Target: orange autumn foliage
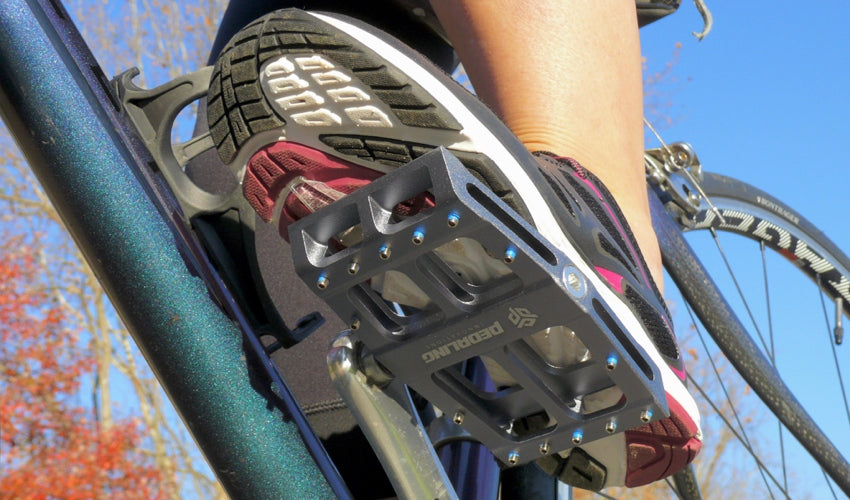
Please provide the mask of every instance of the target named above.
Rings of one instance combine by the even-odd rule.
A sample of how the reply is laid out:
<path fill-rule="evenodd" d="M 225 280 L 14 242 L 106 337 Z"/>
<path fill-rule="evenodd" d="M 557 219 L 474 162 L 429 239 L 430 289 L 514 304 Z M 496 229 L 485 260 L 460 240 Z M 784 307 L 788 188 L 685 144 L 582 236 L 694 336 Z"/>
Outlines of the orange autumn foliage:
<path fill-rule="evenodd" d="M 164 498 L 160 475 L 149 458 L 141 454 L 137 447 L 143 438 L 141 424 L 135 419 L 117 420 L 108 428 L 99 424 L 92 415 L 96 413 L 81 404 L 81 384 L 95 369 L 95 360 L 86 353 L 79 334 L 67 327 L 62 305 L 55 303 L 37 281 L 36 264 L 31 251 L 20 241 L 0 247 L 0 499 L 91 499 L 95 498 L 138 499 Z"/>

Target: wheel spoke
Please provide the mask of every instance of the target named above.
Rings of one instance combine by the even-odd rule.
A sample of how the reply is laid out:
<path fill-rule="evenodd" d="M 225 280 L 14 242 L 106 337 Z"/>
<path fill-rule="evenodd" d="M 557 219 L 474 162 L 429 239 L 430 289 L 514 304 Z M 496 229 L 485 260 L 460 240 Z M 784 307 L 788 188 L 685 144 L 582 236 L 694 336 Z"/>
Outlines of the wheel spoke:
<path fill-rule="evenodd" d="M 770 472 L 761 461 L 753 449 L 751 442 L 741 421 L 737 410 L 728 392 L 728 390 L 709 350 L 702 331 L 699 327 L 689 304 L 685 305 L 692 324 L 695 328 L 698 336 L 711 366 L 715 376 L 720 385 L 727 403 L 741 432 L 740 435 L 726 417 L 692 376 L 688 373 L 688 379 L 697 389 L 719 417 L 723 420 L 726 425 L 736 438 L 753 458 L 757 465 L 761 476 L 766 488 L 770 494 L 771 498 L 775 498 L 765 475 L 766 473 L 787 498 L 787 489 L 782 486 Z"/>
<path fill-rule="evenodd" d="M 741 299 L 754 328 L 756 331 L 764 349 L 772 363 L 773 363 L 772 353 L 767 344 L 756 321 L 746 298 L 733 271 L 720 242 L 717 233 L 713 227 L 709 229 L 728 272 L 737 290 L 740 299 Z"/>
<path fill-rule="evenodd" d="M 838 360 L 835 344 L 833 341 L 832 331 L 827 311 L 823 293 L 820 293 L 821 287 L 821 283 L 820 274 L 817 277 L 817 284 L 821 303 L 824 315 L 829 345 L 830 345 L 842 395 L 845 410 L 848 420 L 848 428 L 850 428 L 850 405 L 849 405 L 842 374 Z"/>
<path fill-rule="evenodd" d="M 826 484 L 827 484 L 834 499 L 837 500 L 837 495 L 835 491 L 831 481 L 823 468 L 821 468 L 821 471 L 824 477 Z"/>
<path fill-rule="evenodd" d="M 770 291 L 767 268 L 767 262 L 765 249 L 766 247 L 764 241 L 759 241 L 761 257 L 767 315 L 768 327 L 768 331 L 770 342 L 770 360 L 774 367 L 778 371 L 776 360 L 776 350 L 770 296 Z M 780 455 L 782 467 L 783 481 L 784 489 L 788 490 L 787 470 L 783 426 L 777 419 L 777 425 L 780 448 Z"/>

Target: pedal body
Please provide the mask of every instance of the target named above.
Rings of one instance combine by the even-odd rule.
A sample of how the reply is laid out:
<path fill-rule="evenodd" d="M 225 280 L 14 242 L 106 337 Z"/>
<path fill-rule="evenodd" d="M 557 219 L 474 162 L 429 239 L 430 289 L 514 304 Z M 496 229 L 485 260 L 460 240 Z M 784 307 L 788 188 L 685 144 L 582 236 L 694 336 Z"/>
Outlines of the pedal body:
<path fill-rule="evenodd" d="M 629 337 L 595 290 L 570 260 L 462 166 L 447 150 L 435 150 L 289 226 L 296 273 L 350 326 L 354 334 L 382 366 L 437 407 L 505 464 L 520 464 L 668 416 L 660 374 L 643 349 Z M 445 260 L 444 248 L 460 240 L 479 243 L 500 273 L 491 279 L 475 283 Z M 374 284 L 401 279 L 426 297 L 402 306 L 384 297 Z M 565 362 L 553 362 L 551 353 L 539 347 L 566 331 L 583 353 Z M 432 206 L 412 215 L 398 218 L 396 206 L 424 194 Z M 587 404 L 600 394 L 607 394 L 608 404 Z M 484 369 L 489 373 L 483 380 L 470 372 Z"/>

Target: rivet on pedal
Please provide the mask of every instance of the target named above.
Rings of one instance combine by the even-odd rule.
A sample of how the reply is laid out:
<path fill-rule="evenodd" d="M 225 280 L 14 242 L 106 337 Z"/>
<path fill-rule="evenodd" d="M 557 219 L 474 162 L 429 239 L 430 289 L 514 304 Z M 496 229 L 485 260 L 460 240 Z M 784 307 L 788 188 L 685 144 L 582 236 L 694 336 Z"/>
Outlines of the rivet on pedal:
<path fill-rule="evenodd" d="M 605 426 L 605 430 L 608 434 L 612 434 L 616 431 L 617 425 L 615 420 L 612 419 L 607 422 Z"/>
<path fill-rule="evenodd" d="M 640 420 L 645 423 L 649 423 L 651 419 L 653 414 L 651 410 L 648 409 L 641 412 L 640 416 Z"/>
<path fill-rule="evenodd" d="M 358 273 L 359 271 L 359 263 L 355 262 L 351 262 L 348 268 L 348 272 L 350 275 L 354 275 Z"/>
<path fill-rule="evenodd" d="M 463 423 L 465 414 L 461 411 L 459 410 L 454 414 L 453 418 L 453 422 L 457 425 L 461 425 Z"/>
<path fill-rule="evenodd" d="M 512 263 L 516 259 L 517 253 L 517 249 L 513 245 L 509 245 L 504 254 L 503 261 L 508 264 Z"/>
<path fill-rule="evenodd" d="M 568 291 L 576 297 L 581 299 L 586 293 L 586 284 L 584 278 L 575 266 L 568 266 L 564 268 L 563 275 L 563 281 Z"/>
<path fill-rule="evenodd" d="M 583 432 L 579 430 L 575 430 L 572 436 L 572 443 L 577 445 L 581 444 L 583 437 Z"/>
<path fill-rule="evenodd" d="M 550 450 L 550 446 L 548 442 L 544 442 L 539 445 L 539 451 L 542 455 L 546 455 L 548 454 Z"/>
<path fill-rule="evenodd" d="M 329 284 L 329 281 L 327 277 L 323 272 L 318 278 L 317 282 L 316 284 L 319 289 L 326 289 Z"/>
<path fill-rule="evenodd" d="M 355 317 L 354 318 L 353 317 L 349 326 L 351 330 L 358 330 L 360 327 L 361 323 L 359 318 Z"/>
<path fill-rule="evenodd" d="M 613 371 L 617 366 L 618 362 L 618 358 L 614 355 L 610 355 L 606 360 L 606 368 L 609 370 Z"/>
<path fill-rule="evenodd" d="M 508 463 L 511 465 L 515 465 L 518 463 L 520 456 L 518 452 L 516 451 L 511 451 L 508 456 Z"/>
<path fill-rule="evenodd" d="M 414 231 L 412 238 L 412 242 L 416 245 L 420 245 L 424 240 L 425 234 L 424 229 L 418 228 Z"/>
<path fill-rule="evenodd" d="M 460 218 L 460 214 L 455 211 L 451 211 L 453 212 L 450 212 L 447 218 L 447 223 L 449 227 L 456 227 L 459 223 Z"/>
<path fill-rule="evenodd" d="M 390 258 L 391 254 L 391 250 L 389 246 L 385 244 L 379 249 L 379 257 L 383 260 L 387 260 Z"/>

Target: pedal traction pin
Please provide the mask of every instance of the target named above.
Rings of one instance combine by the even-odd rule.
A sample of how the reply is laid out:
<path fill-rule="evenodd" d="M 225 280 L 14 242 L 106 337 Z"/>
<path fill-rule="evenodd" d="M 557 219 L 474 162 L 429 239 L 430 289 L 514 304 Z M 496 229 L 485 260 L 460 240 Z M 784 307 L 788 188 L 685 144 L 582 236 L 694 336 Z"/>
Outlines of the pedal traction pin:
<path fill-rule="evenodd" d="M 329 286 L 329 281 L 325 273 L 321 273 L 318 279 L 316 284 L 319 289 L 325 289 Z"/>
<path fill-rule="evenodd" d="M 520 456 L 518 452 L 516 451 L 511 451 L 508 456 L 508 463 L 511 465 L 515 465 L 518 463 Z"/>
<path fill-rule="evenodd" d="M 504 254 L 503 261 L 508 264 L 513 263 L 516 258 L 517 254 L 517 250 L 515 246 L 509 245 Z"/>
<path fill-rule="evenodd" d="M 544 455 L 548 454 L 550 450 L 550 446 L 548 442 L 545 442 L 540 444 L 539 449 L 540 454 Z"/>
<path fill-rule="evenodd" d="M 606 360 L 606 367 L 609 371 L 613 371 L 617 366 L 618 362 L 618 358 L 614 355 L 612 353 Z"/>
<path fill-rule="evenodd" d="M 420 228 L 417 228 L 414 232 L 412 238 L 412 242 L 416 245 L 420 245 L 424 240 L 425 234 L 424 229 Z"/>
<path fill-rule="evenodd" d="M 649 409 L 645 409 L 647 410 L 642 411 L 640 415 L 640 420 L 644 423 L 649 423 L 651 419 L 653 414 L 651 410 Z"/>
<path fill-rule="evenodd" d="M 356 261 L 352 262 L 351 262 L 348 268 L 348 272 L 350 275 L 354 275 L 358 273 L 359 271 L 359 262 L 358 264 Z"/>
<path fill-rule="evenodd" d="M 613 419 L 612 419 L 607 422 L 605 426 L 605 430 L 608 434 L 612 434 L 616 431 L 617 425 L 615 420 Z"/>
<path fill-rule="evenodd" d="M 391 251 L 390 247 L 386 244 L 384 244 L 379 250 L 379 257 L 383 260 L 387 260 L 389 259 L 391 255 Z"/>
<path fill-rule="evenodd" d="M 459 213 L 455 211 L 451 211 L 448 216 L 447 219 L 447 225 L 452 228 L 456 227 L 459 223 L 460 218 L 460 214 Z"/>
<path fill-rule="evenodd" d="M 349 326 L 351 330 L 358 330 L 360 327 L 361 323 L 359 318 L 355 317 L 353 317 L 351 322 Z"/>
<path fill-rule="evenodd" d="M 576 445 L 582 444 L 581 443 L 583 438 L 583 434 L 581 430 L 575 430 L 572 436 L 572 443 Z"/>
<path fill-rule="evenodd" d="M 460 425 L 463 423 L 465 414 L 461 411 L 459 410 L 457 411 L 456 411 L 453 417 L 453 421 L 456 425 Z"/>

